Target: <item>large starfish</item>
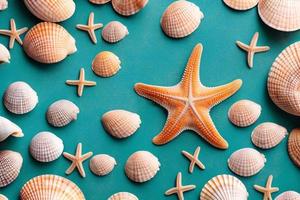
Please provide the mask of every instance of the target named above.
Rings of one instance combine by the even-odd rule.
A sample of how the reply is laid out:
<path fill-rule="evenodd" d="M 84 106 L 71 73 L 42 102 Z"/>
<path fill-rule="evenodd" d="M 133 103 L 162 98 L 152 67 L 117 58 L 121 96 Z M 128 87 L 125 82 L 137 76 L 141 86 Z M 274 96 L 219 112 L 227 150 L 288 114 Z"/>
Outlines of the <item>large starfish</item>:
<path fill-rule="evenodd" d="M 262 193 L 263 193 L 264 197 L 263 195 L 263 200 L 272 200 L 272 196 L 271 194 L 280 190 L 279 189 L 278 187 L 272 187 L 273 176 L 271 174 L 268 178 L 266 185 L 266 187 L 263 187 L 258 185 L 254 185 L 254 188 L 258 191 Z"/>
<path fill-rule="evenodd" d="M 236 80 L 228 84 L 212 88 L 203 86 L 199 79 L 200 60 L 201 58 L 203 48 L 201 44 L 195 46 L 187 64 L 183 77 L 180 83 L 171 87 L 165 87 L 149 85 L 138 83 L 135 85 L 135 89 L 138 94 L 155 102 L 168 110 L 168 119 L 161 133 L 154 137 L 153 142 L 158 145 L 166 144 L 173 139 L 183 131 L 188 129 L 193 130 L 201 136 L 212 145 L 218 148 L 224 149 L 228 148 L 228 143 L 222 137 L 217 130 L 210 116 L 209 112 L 212 107 L 231 96 L 242 86 L 242 80 Z"/>

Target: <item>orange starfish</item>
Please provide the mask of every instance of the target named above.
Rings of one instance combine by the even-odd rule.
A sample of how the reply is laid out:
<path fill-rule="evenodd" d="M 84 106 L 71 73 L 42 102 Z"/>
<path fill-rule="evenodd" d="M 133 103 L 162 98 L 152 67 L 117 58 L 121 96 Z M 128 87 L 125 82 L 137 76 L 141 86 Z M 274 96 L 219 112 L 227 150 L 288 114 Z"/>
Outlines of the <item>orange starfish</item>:
<path fill-rule="evenodd" d="M 168 119 L 161 133 L 154 137 L 153 143 L 160 145 L 168 143 L 186 129 L 193 130 L 197 133 L 212 145 L 218 148 L 223 149 L 228 148 L 228 144 L 218 132 L 209 114 L 210 109 L 217 104 L 233 95 L 242 86 L 242 81 L 238 79 L 228 84 L 212 88 L 203 86 L 199 79 L 200 62 L 203 48 L 201 44 L 195 46 L 187 64 L 183 77 L 180 83 L 171 87 L 165 87 L 149 85 L 138 83 L 135 85 L 135 89 L 138 94 L 155 102 L 168 110 Z"/>

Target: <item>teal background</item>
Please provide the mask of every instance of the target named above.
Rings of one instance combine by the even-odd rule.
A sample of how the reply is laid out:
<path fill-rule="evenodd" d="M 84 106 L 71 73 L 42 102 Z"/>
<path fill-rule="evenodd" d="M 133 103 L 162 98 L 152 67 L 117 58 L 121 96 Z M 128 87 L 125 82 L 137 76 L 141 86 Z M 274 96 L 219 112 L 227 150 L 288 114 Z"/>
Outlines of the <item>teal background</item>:
<path fill-rule="evenodd" d="M 227 159 L 235 150 L 246 147 L 253 147 L 250 140 L 250 133 L 257 124 L 267 121 L 275 122 L 284 126 L 290 131 L 299 125 L 299 119 L 280 110 L 269 99 L 266 87 L 267 74 L 272 63 L 278 54 L 287 46 L 300 39 L 300 32 L 282 33 L 271 29 L 262 23 L 258 16 L 256 8 L 246 12 L 236 12 L 225 6 L 221 0 L 193 0 L 201 9 L 205 16 L 198 30 L 188 37 L 178 40 L 171 39 L 164 35 L 160 27 L 160 17 L 172 0 L 151 0 L 145 9 L 136 15 L 126 18 L 115 13 L 110 4 L 100 6 L 92 5 L 86 0 L 77 0 L 76 12 L 71 19 L 61 23 L 76 39 L 78 51 L 60 63 L 53 65 L 42 65 L 28 58 L 17 42 L 11 52 L 11 63 L 0 65 L 0 94 L 2 95 L 10 83 L 21 80 L 30 84 L 38 93 L 39 103 L 33 111 L 24 115 L 15 115 L 8 112 L 1 103 L 0 108 L 0 115 L 8 118 L 20 126 L 26 134 L 24 138 L 10 138 L 0 144 L 0 149 L 9 149 L 20 152 L 24 159 L 22 170 L 17 180 L 5 188 L 1 188 L 0 192 L 12 199 L 16 199 L 23 184 L 31 178 L 43 174 L 55 174 L 63 176 L 75 182 L 82 190 L 88 200 L 106 199 L 115 192 L 126 191 L 134 193 L 141 199 L 177 199 L 176 196 L 165 197 L 164 192 L 174 185 L 177 172 L 183 172 L 183 184 L 195 184 L 198 188 L 185 194 L 186 199 L 199 199 L 199 194 L 204 184 L 215 175 L 226 173 L 231 174 L 227 166 Z M 208 86 L 217 86 L 238 78 L 243 79 L 243 86 L 234 96 L 212 109 L 211 114 L 216 126 L 230 144 L 229 149 L 224 151 L 213 148 L 196 134 L 191 131 L 187 131 L 165 146 L 154 146 L 150 140 L 163 128 L 167 114 L 162 108 L 135 94 L 133 87 L 136 82 L 170 86 L 179 82 L 192 48 L 200 41 L 204 47 L 201 65 L 201 81 Z M 109 154 L 116 158 L 118 164 L 112 173 L 104 177 L 97 177 L 90 172 L 87 161 L 84 165 L 87 177 L 83 179 L 76 171 L 67 177 L 64 173 L 71 163 L 62 157 L 51 163 L 38 163 L 31 158 L 28 149 L 31 138 L 40 131 L 51 131 L 64 140 L 65 152 L 74 153 L 77 143 L 83 142 L 83 152 L 92 151 L 96 154 L 104 153 Z M 239 177 L 247 187 L 251 199 L 262 199 L 262 195 L 253 189 L 253 184 L 263 185 L 270 174 L 274 174 L 274 185 L 279 187 L 280 191 L 273 196 L 287 190 L 295 190 L 300 192 L 299 170 L 288 157 L 286 139 L 274 149 L 264 151 L 258 150 L 266 155 L 267 161 L 266 165 L 260 173 L 250 178 Z M 138 113 L 142 120 L 141 128 L 130 138 L 123 140 L 115 140 L 105 132 L 100 122 L 101 114 L 112 109 L 125 109 Z M 161 169 L 155 178 L 143 184 L 136 184 L 128 180 L 124 173 L 124 165 L 128 157 L 137 150 L 149 150 L 158 157 L 161 163 Z M 122 41 L 116 44 L 108 44 L 101 39 L 101 31 L 97 31 L 98 44 L 94 46 L 85 32 L 76 30 L 75 25 L 79 23 L 86 23 L 91 11 L 95 12 L 95 22 L 106 24 L 113 20 L 119 20 L 128 27 L 130 34 Z M 237 128 L 227 120 L 227 111 L 234 101 L 247 98 L 262 105 L 262 114 L 255 124 L 246 128 Z M 49 105 L 55 101 L 63 98 L 73 101 L 80 109 L 78 120 L 63 128 L 53 128 L 47 124 L 45 113 Z M 91 61 L 97 53 L 104 50 L 109 50 L 119 56 L 122 62 L 122 68 L 116 76 L 109 78 L 101 78 L 94 75 L 91 69 Z M 9 29 L 9 19 L 14 17 L 18 28 L 26 26 L 30 27 L 39 22 L 26 8 L 23 2 L 18 0 L 9 0 L 9 9 L 0 12 L 0 29 Z M 269 45 L 272 49 L 266 53 L 256 54 L 253 69 L 249 69 L 246 64 L 246 54 L 234 45 L 236 40 L 248 43 L 256 31 L 260 31 L 259 45 Z M 65 79 L 76 79 L 82 66 L 86 71 L 86 78 L 97 82 L 97 86 L 85 89 L 82 98 L 77 97 L 76 88 L 65 85 Z M 207 168 L 203 171 L 196 168 L 193 174 L 188 173 L 189 162 L 180 154 L 181 150 L 186 150 L 192 153 L 199 144 L 201 148 L 200 158 Z M 0 43 L 8 45 L 8 38 L 0 35 Z"/>

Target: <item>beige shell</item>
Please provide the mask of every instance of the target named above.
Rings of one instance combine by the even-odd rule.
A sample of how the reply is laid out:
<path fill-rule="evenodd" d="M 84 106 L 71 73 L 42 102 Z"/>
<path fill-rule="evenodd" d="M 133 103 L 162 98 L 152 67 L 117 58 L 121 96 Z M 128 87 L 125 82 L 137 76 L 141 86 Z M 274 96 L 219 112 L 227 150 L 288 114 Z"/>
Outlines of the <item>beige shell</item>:
<path fill-rule="evenodd" d="M 115 11 L 120 14 L 124 16 L 128 16 L 136 14 L 138 12 L 146 6 L 148 2 L 148 0 L 112 0 L 112 5 Z"/>
<path fill-rule="evenodd" d="M 116 74 L 121 68 L 120 63 L 121 65 L 121 62 L 119 58 L 113 53 L 108 51 L 103 51 L 99 53 L 98 53 L 94 59 L 92 63 L 92 69 L 96 75 L 103 77 L 110 77 Z"/>
<path fill-rule="evenodd" d="M 276 200 L 300 200 L 300 194 L 298 192 L 292 191 L 287 191 L 285 192 L 284 192 L 279 195 L 274 199 Z"/>
<path fill-rule="evenodd" d="M 37 104 L 38 102 L 38 98 L 37 94 L 28 84 L 24 82 L 19 81 L 11 84 L 9 86 L 4 93 L 3 102 L 6 108 L 11 112 L 17 114 L 24 114 L 29 112 L 33 110 Z"/>
<path fill-rule="evenodd" d="M 118 42 L 126 37 L 129 33 L 127 27 L 120 22 L 116 21 L 111 21 L 103 28 L 102 33 L 102 37 L 105 41 L 110 43 L 114 43 Z"/>
<path fill-rule="evenodd" d="M 256 174 L 264 167 L 266 160 L 265 156 L 256 150 L 252 148 L 245 148 L 238 150 L 233 153 L 232 154 L 228 160 L 228 165 L 231 171 L 238 175 L 246 177 L 252 176 Z"/>
<path fill-rule="evenodd" d="M 104 154 L 98 154 L 100 155 L 95 155 L 90 161 L 90 168 L 92 172 L 96 175 L 100 176 L 104 176 L 110 173 L 114 168 L 116 164 L 117 164 L 115 159 L 112 157 L 108 155 Z"/>
<path fill-rule="evenodd" d="M 119 138 L 119 139 L 128 137 L 135 133 L 136 131 L 140 126 L 141 122 L 140 117 L 138 114 L 134 113 L 124 110 L 111 110 L 113 111 L 106 112 L 102 117 L 102 123 L 105 129 L 108 133 L 114 137 Z"/>
<path fill-rule="evenodd" d="M 112 0 L 90 0 L 88 1 L 94 4 L 104 4 L 109 2 Z"/>
<path fill-rule="evenodd" d="M 24 38 L 24 42 L 23 47 L 27 55 L 38 62 L 50 64 L 51 63 L 56 63 L 63 60 L 69 55 L 74 53 L 77 51 L 75 43 L 75 39 L 61 26 L 57 24 L 49 22 L 41 22 L 29 30 Z"/>
<path fill-rule="evenodd" d="M 0 151 L 0 188 L 8 185 L 14 181 L 18 176 L 22 167 L 23 159 L 20 153 L 8 150 L 3 150 L 5 151 Z"/>
<path fill-rule="evenodd" d="M 55 160 L 59 158 L 63 151 L 64 147 L 63 142 L 60 138 L 53 134 L 49 132 L 40 132 L 32 138 L 30 145 L 30 152 L 33 158 L 38 161 L 43 162 L 50 162 Z"/>
<path fill-rule="evenodd" d="M 246 10 L 250 9 L 254 7 L 258 4 L 259 0 L 223 0 L 224 3 L 229 7 L 236 10 Z"/>
<path fill-rule="evenodd" d="M 119 192 L 115 194 L 114 194 L 107 199 L 109 200 L 138 200 L 138 199 L 134 194 L 127 192 Z"/>
<path fill-rule="evenodd" d="M 48 110 L 46 115 L 48 123 L 55 127 L 62 127 L 67 125 L 72 121 L 77 119 L 77 116 L 80 111 L 78 107 L 73 103 L 70 101 L 63 99 L 55 102 L 49 106 Z"/>
<path fill-rule="evenodd" d="M 10 63 L 10 59 L 11 59 L 10 53 L 9 51 L 4 45 L 0 44 L 0 64 L 3 63 Z"/>
<path fill-rule="evenodd" d="M 1 194 L 0 195 L 0 200 L 7 200 L 9 199 L 5 196 Z"/>
<path fill-rule="evenodd" d="M 189 35 L 195 31 L 198 27 L 200 25 L 201 21 L 204 17 L 203 13 L 201 12 L 199 7 L 193 3 L 185 0 L 178 0 L 169 5 L 165 11 L 164 12 L 161 18 L 161 26 L 164 33 L 170 37 L 175 38 L 181 38 Z"/>
<path fill-rule="evenodd" d="M 261 113 L 261 106 L 258 104 L 252 101 L 248 100 L 242 100 L 238 101 L 231 106 L 228 112 L 228 117 L 231 122 L 235 125 L 241 127 L 246 127 L 251 125 L 256 122 L 256 121 L 259 117 Z"/>
<path fill-rule="evenodd" d="M 297 129 L 293 129 L 289 136 L 288 143 L 288 152 L 290 157 L 295 164 L 296 165 L 300 168 L 300 130 L 298 127 Z"/>
<path fill-rule="evenodd" d="M 22 188 L 20 192 L 20 199 L 23 200 L 85 200 L 85 199 L 84 195 L 80 189 L 76 184 L 69 180 L 63 177 L 55 175 L 42 175 L 33 178 L 26 183 Z"/>
<path fill-rule="evenodd" d="M 8 5 L 8 1 L 6 0 L 0 0 L 0 11 L 3 10 L 7 9 Z"/>
<path fill-rule="evenodd" d="M 274 147 L 280 143 L 285 137 L 288 134 L 286 128 L 283 127 L 277 124 L 269 122 L 265 122 L 257 126 L 252 132 L 251 138 L 254 145 L 260 148 L 265 149 L 269 149 Z"/>
<path fill-rule="evenodd" d="M 207 182 L 204 186 L 201 192 L 200 196 L 200 200 L 247 200 L 249 195 L 245 186 L 239 179 L 231 175 L 227 175 L 223 174 L 225 175 L 219 175 L 214 177 Z"/>
<path fill-rule="evenodd" d="M 23 137 L 24 135 L 21 128 L 9 120 L 1 116 L 0 117 L 0 142 L 4 141 L 6 139 L 10 136 L 17 137 Z"/>
<path fill-rule="evenodd" d="M 34 15 L 38 18 L 44 21 L 53 22 L 60 22 L 65 20 L 69 18 L 74 14 L 76 6 L 73 0 L 24 0 L 24 2 L 27 7 L 33 15 Z"/>

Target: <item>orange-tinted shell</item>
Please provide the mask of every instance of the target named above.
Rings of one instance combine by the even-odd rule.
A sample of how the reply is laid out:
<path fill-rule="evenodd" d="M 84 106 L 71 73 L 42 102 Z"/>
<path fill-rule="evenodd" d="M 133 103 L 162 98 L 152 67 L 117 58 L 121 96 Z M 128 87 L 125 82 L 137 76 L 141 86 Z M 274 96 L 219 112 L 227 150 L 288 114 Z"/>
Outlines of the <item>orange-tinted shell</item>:
<path fill-rule="evenodd" d="M 148 2 L 148 0 L 112 0 L 112 4 L 115 11 L 120 14 L 124 16 L 128 16 L 136 14 L 138 12 L 146 6 Z"/>
<path fill-rule="evenodd" d="M 236 10 L 246 10 L 250 9 L 254 7 L 258 4 L 259 0 L 223 0 L 224 3 L 229 7 Z"/>
<path fill-rule="evenodd" d="M 110 77 L 114 75 L 120 70 L 121 66 L 120 67 L 121 62 L 119 58 L 113 53 L 108 51 L 104 51 L 97 54 L 92 63 L 92 69 L 96 75 L 103 77 Z"/>
<path fill-rule="evenodd" d="M 107 42 L 111 43 L 115 43 L 120 41 L 126 37 L 129 33 L 127 27 L 121 23 L 117 21 L 111 21 L 103 28 L 102 33 L 102 38 Z"/>
<path fill-rule="evenodd" d="M 298 192 L 292 191 L 287 191 L 285 192 L 284 192 L 279 195 L 274 199 L 276 200 L 300 200 L 300 194 Z"/>
<path fill-rule="evenodd" d="M 288 143 L 288 152 L 290 157 L 295 164 L 296 165 L 300 168 L 300 130 L 298 127 L 297 129 L 293 129 L 289 136 Z"/>
<path fill-rule="evenodd" d="M 119 192 L 115 194 L 114 194 L 107 199 L 109 200 L 138 200 L 138 199 L 134 194 L 127 192 Z"/>
<path fill-rule="evenodd" d="M 91 3 L 96 4 L 104 4 L 109 2 L 112 0 L 89 0 Z"/>
<path fill-rule="evenodd" d="M 8 6 L 8 1 L 6 0 L 0 0 L 0 11 L 3 10 L 5 10 Z"/>

